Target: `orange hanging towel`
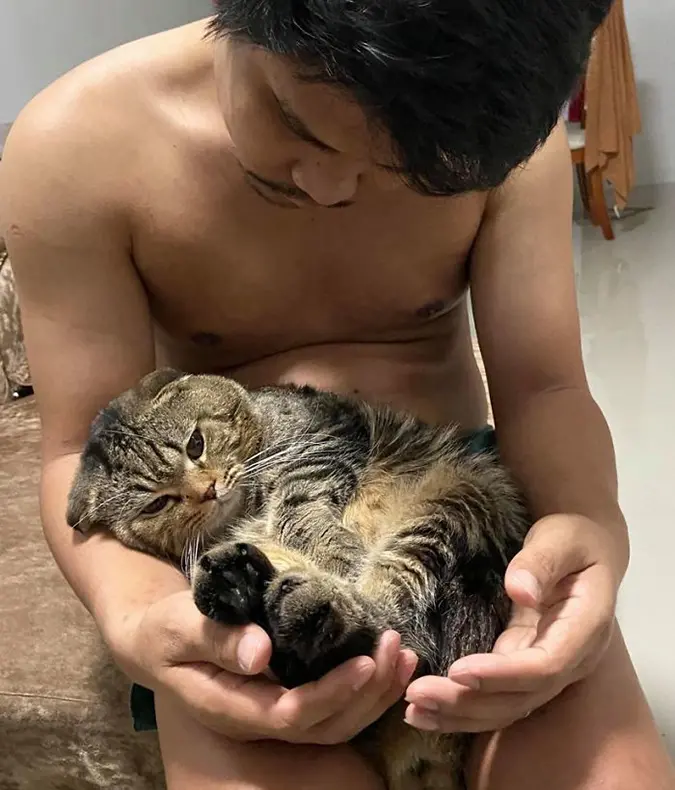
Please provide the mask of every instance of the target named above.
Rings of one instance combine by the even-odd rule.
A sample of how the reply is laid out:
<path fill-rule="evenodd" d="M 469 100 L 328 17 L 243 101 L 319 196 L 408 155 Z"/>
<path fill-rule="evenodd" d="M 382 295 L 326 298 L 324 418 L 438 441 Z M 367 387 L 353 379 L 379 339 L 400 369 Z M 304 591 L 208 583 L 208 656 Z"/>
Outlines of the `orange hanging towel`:
<path fill-rule="evenodd" d="M 586 77 L 585 167 L 589 173 L 596 168 L 600 169 L 604 178 L 612 184 L 615 194 L 615 204 L 620 209 L 624 208 L 635 179 L 632 138 L 641 131 L 641 120 L 632 61 L 625 19 L 623 0 L 614 0 L 611 10 L 596 34 Z"/>

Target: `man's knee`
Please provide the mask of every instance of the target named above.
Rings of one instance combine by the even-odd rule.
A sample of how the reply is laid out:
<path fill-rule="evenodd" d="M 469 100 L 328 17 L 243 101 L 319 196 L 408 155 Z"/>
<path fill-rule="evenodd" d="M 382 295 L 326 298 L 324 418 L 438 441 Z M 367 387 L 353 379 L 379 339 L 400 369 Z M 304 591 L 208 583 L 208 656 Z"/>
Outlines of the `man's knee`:
<path fill-rule="evenodd" d="M 346 745 L 333 747 L 292 745 L 279 742 L 240 743 L 231 741 L 207 729 L 187 715 L 178 704 L 158 694 L 157 713 L 160 740 L 168 790 L 345 790 L 384 790 L 383 785 L 377 776 L 352 748 Z"/>

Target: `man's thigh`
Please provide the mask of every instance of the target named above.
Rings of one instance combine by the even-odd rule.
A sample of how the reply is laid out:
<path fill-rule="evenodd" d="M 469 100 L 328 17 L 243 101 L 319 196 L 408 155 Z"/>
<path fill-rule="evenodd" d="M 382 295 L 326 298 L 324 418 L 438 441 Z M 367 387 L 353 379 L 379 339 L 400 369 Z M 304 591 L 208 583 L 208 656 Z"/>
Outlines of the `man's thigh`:
<path fill-rule="evenodd" d="M 599 667 L 589 678 L 570 688 L 544 708 L 499 734 L 483 737 L 477 742 L 471 769 L 471 790 L 626 790 L 675 790 L 675 772 L 657 730 L 618 627 L 611 644 Z"/>
<path fill-rule="evenodd" d="M 156 697 L 156 708 L 159 734 L 168 790 L 346 790 L 384 790 L 380 781 L 371 770 L 349 746 L 320 747 L 316 746 L 298 746 L 276 742 L 236 743 L 215 734 L 195 721 L 178 705 L 159 693 Z"/>

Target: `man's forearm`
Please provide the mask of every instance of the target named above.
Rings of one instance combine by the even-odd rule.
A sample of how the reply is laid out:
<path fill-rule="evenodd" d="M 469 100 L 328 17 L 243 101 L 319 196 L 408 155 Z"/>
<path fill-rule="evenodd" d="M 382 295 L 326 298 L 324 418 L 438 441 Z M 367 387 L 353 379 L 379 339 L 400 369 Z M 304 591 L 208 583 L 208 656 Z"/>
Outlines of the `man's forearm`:
<path fill-rule="evenodd" d="M 536 393 L 522 399 L 515 407 L 501 408 L 495 405 L 501 455 L 526 492 L 535 518 L 557 513 L 567 513 L 585 516 L 606 527 L 615 538 L 617 571 L 622 575 L 627 568 L 629 551 L 627 529 L 618 502 L 616 463 L 610 432 L 601 411 L 587 390 L 580 388 L 563 388 Z"/>
<path fill-rule="evenodd" d="M 44 532 L 56 561 L 73 590 L 94 617 L 101 630 L 105 631 L 111 620 L 122 618 L 137 607 L 187 588 L 187 581 L 177 569 L 155 558 L 130 550 L 109 535 L 99 534 L 83 537 L 67 526 L 65 516 L 69 488 L 78 460 L 78 455 L 58 457 L 44 465 L 41 486 L 41 507 Z"/>

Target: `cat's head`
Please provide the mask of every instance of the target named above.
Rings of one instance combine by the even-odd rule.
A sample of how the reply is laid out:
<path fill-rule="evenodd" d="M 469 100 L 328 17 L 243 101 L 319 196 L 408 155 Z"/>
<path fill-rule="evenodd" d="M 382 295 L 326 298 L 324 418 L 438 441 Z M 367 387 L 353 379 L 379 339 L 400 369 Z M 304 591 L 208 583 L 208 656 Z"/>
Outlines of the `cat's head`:
<path fill-rule="evenodd" d="M 224 377 L 187 375 L 166 368 L 146 376 L 138 386 L 115 399 L 94 420 L 69 497 L 67 520 L 70 526 L 84 533 L 95 527 L 108 529 L 127 545 L 176 559 L 200 536 L 206 537 L 245 508 L 244 463 L 260 450 L 262 433 L 245 388 Z"/>

